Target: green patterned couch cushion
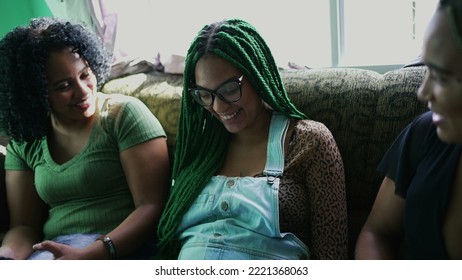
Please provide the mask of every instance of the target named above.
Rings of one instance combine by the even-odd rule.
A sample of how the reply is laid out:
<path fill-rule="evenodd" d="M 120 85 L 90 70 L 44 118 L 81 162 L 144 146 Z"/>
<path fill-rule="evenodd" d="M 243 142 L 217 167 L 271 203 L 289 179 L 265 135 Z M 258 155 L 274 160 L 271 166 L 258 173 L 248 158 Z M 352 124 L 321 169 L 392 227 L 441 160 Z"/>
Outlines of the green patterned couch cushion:
<path fill-rule="evenodd" d="M 375 172 L 376 167 L 383 154 L 402 128 L 416 116 L 426 110 L 426 105 L 417 100 L 416 92 L 425 72 L 424 68 L 420 67 L 406 68 L 389 72 L 383 75 L 371 71 L 358 69 L 340 69 L 308 70 L 282 73 L 283 79 L 292 101 L 311 118 L 323 122 L 332 132 L 342 153 L 347 175 L 347 185 L 350 189 L 360 188 L 361 192 L 354 191 L 354 194 L 370 196 L 370 192 L 375 192 L 374 187 L 380 183 Z M 356 206 L 361 207 L 368 205 L 369 201 L 359 199 L 354 201 Z M 367 189 L 362 188 L 367 184 L 372 186 Z"/>
<path fill-rule="evenodd" d="M 388 72 L 383 75 L 372 71 L 357 69 L 320 69 L 282 72 L 282 76 L 291 100 L 304 112 L 311 118 L 324 123 L 332 132 L 341 152 L 344 163 L 346 180 L 349 222 L 349 233 L 350 256 L 352 257 L 355 242 L 358 234 L 367 217 L 383 178 L 375 169 L 391 143 L 404 127 L 418 115 L 426 111 L 426 104 L 417 100 L 416 92 L 425 74 L 425 67 L 411 67 Z"/>
<path fill-rule="evenodd" d="M 425 74 L 425 66 L 398 69 L 384 74 L 367 70 L 348 68 L 339 68 L 292 70 L 280 71 L 291 100 L 312 119 L 322 122 L 330 129 L 336 140 L 342 155 L 345 167 L 349 218 L 349 237 L 350 257 L 353 257 L 353 249 L 358 234 L 370 210 L 382 178 L 376 171 L 376 167 L 388 147 L 404 126 L 419 114 L 426 110 L 426 105 L 417 100 L 416 92 Z M 135 96 L 145 102 L 162 124 L 167 133 L 169 148 L 172 152 L 176 135 L 182 89 L 182 76 L 156 73 L 149 73 L 130 76 L 109 81 L 101 91 L 108 93 L 122 93 Z"/>
<path fill-rule="evenodd" d="M 182 84 L 182 75 L 177 75 L 165 74 L 157 72 L 153 72 L 148 74 L 137 74 L 113 80 L 106 83 L 102 89 L 102 92 L 109 93 L 120 93 L 137 97 L 147 105 L 162 124 L 167 135 L 169 150 L 173 152 L 175 139 L 177 132 L 177 125 L 181 106 Z M 171 152 L 171 158 L 174 156 Z"/>

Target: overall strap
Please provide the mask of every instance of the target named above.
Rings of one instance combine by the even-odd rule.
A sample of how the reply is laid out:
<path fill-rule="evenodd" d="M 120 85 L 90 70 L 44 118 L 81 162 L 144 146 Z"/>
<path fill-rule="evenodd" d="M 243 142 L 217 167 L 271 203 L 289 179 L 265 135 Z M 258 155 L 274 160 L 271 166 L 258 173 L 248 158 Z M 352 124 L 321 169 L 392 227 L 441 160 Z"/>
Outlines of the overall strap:
<path fill-rule="evenodd" d="M 285 139 L 289 124 L 289 118 L 277 112 L 274 112 L 271 119 L 267 149 L 267 159 L 265 169 L 263 172 L 268 178 L 268 182 L 271 183 L 275 180 L 273 179 L 280 176 L 283 174 L 284 164 L 284 145 Z"/>

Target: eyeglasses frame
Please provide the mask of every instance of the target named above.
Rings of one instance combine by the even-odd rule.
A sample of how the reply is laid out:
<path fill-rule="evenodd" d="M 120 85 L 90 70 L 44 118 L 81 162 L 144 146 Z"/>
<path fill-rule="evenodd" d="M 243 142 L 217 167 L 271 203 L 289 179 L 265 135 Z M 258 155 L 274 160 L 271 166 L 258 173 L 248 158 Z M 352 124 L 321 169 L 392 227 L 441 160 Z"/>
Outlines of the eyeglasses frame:
<path fill-rule="evenodd" d="M 239 76 L 241 77 L 236 78 L 232 78 L 227 80 L 222 83 L 214 90 L 207 89 L 202 87 L 190 88 L 188 90 L 196 101 L 197 102 L 202 106 L 208 108 L 212 106 L 215 100 L 215 96 L 219 96 L 217 97 L 224 102 L 229 103 L 229 104 L 234 103 L 240 100 L 242 96 L 242 82 L 244 75 Z M 239 86 L 239 91 L 240 93 L 239 98 L 233 101 L 229 101 L 224 98 L 221 94 L 217 92 L 220 88 L 226 84 L 232 82 L 237 82 Z M 212 101 L 210 105 L 205 105 L 202 100 L 192 92 L 196 90 L 200 90 L 208 92 L 211 96 L 212 97 Z"/>

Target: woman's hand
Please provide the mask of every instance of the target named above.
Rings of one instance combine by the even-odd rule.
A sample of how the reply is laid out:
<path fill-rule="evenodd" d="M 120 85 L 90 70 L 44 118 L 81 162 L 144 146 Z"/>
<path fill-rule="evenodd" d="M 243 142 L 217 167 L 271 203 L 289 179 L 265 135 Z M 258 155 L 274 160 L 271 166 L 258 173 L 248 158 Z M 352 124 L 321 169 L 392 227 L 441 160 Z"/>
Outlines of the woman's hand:
<path fill-rule="evenodd" d="M 43 241 L 43 242 L 33 245 L 33 249 L 36 250 L 45 250 L 50 252 L 54 255 L 54 259 L 57 260 L 70 260 L 87 259 L 85 258 L 83 253 L 84 250 L 59 243 L 52 241 Z"/>

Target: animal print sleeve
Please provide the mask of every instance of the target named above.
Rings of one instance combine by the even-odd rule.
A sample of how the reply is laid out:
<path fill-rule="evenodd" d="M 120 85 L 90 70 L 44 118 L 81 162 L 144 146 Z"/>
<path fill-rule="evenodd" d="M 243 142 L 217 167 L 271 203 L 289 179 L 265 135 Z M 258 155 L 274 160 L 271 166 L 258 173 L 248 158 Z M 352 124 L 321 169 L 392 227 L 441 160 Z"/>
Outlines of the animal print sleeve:
<path fill-rule="evenodd" d="M 306 162 L 305 169 L 306 175 L 305 179 L 309 204 L 310 204 L 310 232 L 311 246 L 310 250 L 314 258 L 319 259 L 346 259 L 348 247 L 347 218 L 347 212 L 344 169 L 343 162 L 337 145 L 331 133 L 325 125 L 321 123 L 313 121 L 300 121 L 297 126 L 299 127 L 297 140 L 305 139 L 304 152 L 300 152 L 305 158 Z"/>

